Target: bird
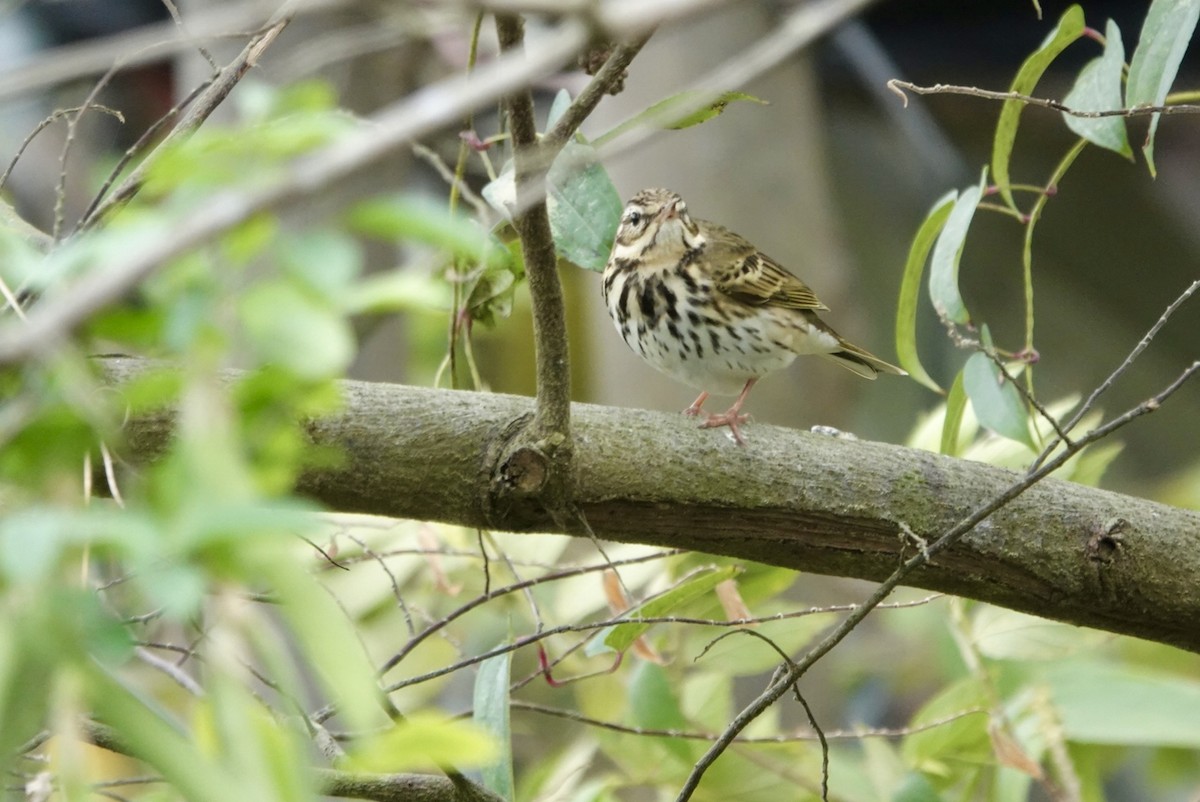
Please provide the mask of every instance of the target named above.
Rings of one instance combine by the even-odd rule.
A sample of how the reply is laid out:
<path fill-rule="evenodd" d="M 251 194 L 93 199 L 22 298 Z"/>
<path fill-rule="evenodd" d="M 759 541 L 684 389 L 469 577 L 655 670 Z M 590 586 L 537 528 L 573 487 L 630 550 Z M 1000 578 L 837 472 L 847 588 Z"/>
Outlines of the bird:
<path fill-rule="evenodd" d="M 827 308 L 806 284 L 741 236 L 718 223 L 692 218 L 681 195 L 667 189 L 655 188 L 640 191 L 625 204 L 603 274 L 602 291 L 608 312 L 623 341 L 654 368 L 702 392 L 683 412 L 689 416 L 707 415 L 700 428 L 728 428 L 739 447 L 746 443 L 741 427 L 749 416 L 742 411 L 749 392 L 760 378 L 788 366 L 799 355 L 815 354 L 831 360 L 864 378 L 873 379 L 880 373 L 907 375 L 904 370 L 847 341 L 817 315 Z M 702 407 L 711 392 L 738 397 L 724 413 L 705 413 Z"/>

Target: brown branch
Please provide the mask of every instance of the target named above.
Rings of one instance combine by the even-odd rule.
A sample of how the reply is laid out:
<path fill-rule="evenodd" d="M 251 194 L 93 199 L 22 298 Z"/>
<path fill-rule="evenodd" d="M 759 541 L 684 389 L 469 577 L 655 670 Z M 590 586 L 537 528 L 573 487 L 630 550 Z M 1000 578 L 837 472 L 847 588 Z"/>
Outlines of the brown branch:
<path fill-rule="evenodd" d="M 235 59 L 217 72 L 166 137 L 134 168 L 117 189 L 106 197 L 99 194 L 83 215 L 76 229 L 83 230 L 93 226 L 106 215 L 130 200 L 140 189 L 150 168 L 162 153 L 199 128 L 226 98 L 291 20 L 291 16 L 285 16 L 252 39 Z M 167 113 L 172 116 L 180 112 L 177 106 Z"/>
<path fill-rule="evenodd" d="M 544 180 L 531 92 L 526 86 L 506 98 L 512 144 L 518 213 L 514 219 L 514 225 L 519 235 L 532 302 L 536 361 L 537 407 L 531 432 L 537 440 L 553 438 L 556 442 L 546 444 L 553 451 L 561 445 L 569 449 L 570 387 L 569 358 L 563 294 L 557 271 L 557 258 L 542 186 Z M 496 27 L 502 51 L 509 54 L 524 53 L 524 22 L 516 15 L 500 14 L 496 16 Z"/>
<path fill-rule="evenodd" d="M 1002 493 L 1021 474 L 978 463 L 885 444 L 840 440 L 757 423 L 749 432 L 750 448 L 737 449 L 678 415 L 575 404 L 571 414 L 577 437 L 574 457 L 578 478 L 573 497 L 597 537 L 712 553 L 824 574 L 883 580 L 911 547 L 902 537 L 904 528 L 931 544 L 965 514 Z M 1044 617 L 1145 638 L 1200 652 L 1200 597 L 1193 578 L 1200 573 L 1200 513 L 1050 478 L 989 517 L 982 529 L 937 553 L 905 579 L 905 584 L 975 598 Z M 339 448 L 346 458 L 342 469 L 310 470 L 299 490 L 333 509 L 516 531 L 555 531 L 586 535 L 582 522 L 572 519 L 565 528 L 547 514 L 532 517 L 492 503 L 495 478 L 480 471 L 480 461 L 513 420 L 532 410 L 529 398 L 344 381 L 345 405 L 340 415 L 307 424 L 313 443 Z M 125 459 L 148 460 L 164 452 L 171 442 L 172 416 L 166 412 L 129 421 L 120 453 Z M 114 383 L 132 379 L 148 368 L 139 360 L 104 360 L 106 372 Z"/>
<path fill-rule="evenodd" d="M 630 42 L 619 44 L 613 51 L 600 69 L 586 87 L 575 99 L 552 128 L 543 136 L 541 147 L 549 152 L 558 152 L 608 92 L 622 80 L 625 71 L 652 35 L 651 31 Z"/>

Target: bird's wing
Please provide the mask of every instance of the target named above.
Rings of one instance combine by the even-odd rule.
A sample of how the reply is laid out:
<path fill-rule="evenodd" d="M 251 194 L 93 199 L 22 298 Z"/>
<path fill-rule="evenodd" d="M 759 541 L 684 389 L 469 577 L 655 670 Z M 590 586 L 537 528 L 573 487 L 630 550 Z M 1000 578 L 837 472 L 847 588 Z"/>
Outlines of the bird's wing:
<path fill-rule="evenodd" d="M 717 224 L 705 223 L 704 231 L 708 240 L 706 248 L 706 263 L 711 266 L 714 282 L 720 291 L 751 306 L 771 305 L 797 309 L 828 310 L 808 286 L 769 257 L 759 251 L 749 241 Z"/>

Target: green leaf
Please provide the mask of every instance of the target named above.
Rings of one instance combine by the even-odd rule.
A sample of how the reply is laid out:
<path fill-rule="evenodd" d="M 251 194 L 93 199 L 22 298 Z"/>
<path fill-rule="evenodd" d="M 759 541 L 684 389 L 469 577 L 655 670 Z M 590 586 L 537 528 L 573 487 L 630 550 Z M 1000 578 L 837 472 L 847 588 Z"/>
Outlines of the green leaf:
<path fill-rule="evenodd" d="M 610 252 L 623 207 L 621 199 L 607 172 L 598 161 L 593 146 L 569 141 L 556 158 L 547 175 L 547 209 L 558 255 L 580 267 L 598 272 L 603 270 Z M 511 161 L 505 164 L 497 178 L 484 187 L 481 193 L 491 206 L 510 220 L 517 201 L 514 168 Z"/>
<path fill-rule="evenodd" d="M 1084 33 L 1084 15 L 1081 6 L 1072 5 L 1061 17 L 1056 27 L 1045 39 L 1036 51 L 1024 61 L 1009 89 L 1013 93 L 1030 95 L 1045 71 L 1060 53 Z M 995 131 L 992 158 L 992 173 L 1001 194 L 1007 204 L 1015 208 L 1009 177 L 1009 165 L 1021 114 L 1025 107 L 1024 103 L 1018 100 L 1005 100 Z"/>
<path fill-rule="evenodd" d="M 992 659 L 1032 661 L 1060 660 L 1078 653 L 1082 650 L 1095 648 L 1111 638 L 1109 634 L 1090 629 L 1069 625 L 990 605 L 981 605 L 971 619 L 971 635 L 981 654 Z"/>
<path fill-rule="evenodd" d="M 495 760 L 499 752 L 495 739 L 471 722 L 448 719 L 426 712 L 416 712 L 406 717 L 404 721 L 382 735 L 371 739 L 364 748 L 356 751 L 348 761 L 353 770 L 394 773 L 414 770 L 439 770 L 446 766 L 469 768 L 485 765 Z"/>
<path fill-rule="evenodd" d="M 257 358 L 263 362 L 281 367 L 300 377 L 317 379 L 340 375 L 348 366 L 355 353 L 354 335 L 347 322 L 330 306 L 303 292 L 291 283 L 272 282 L 254 286 L 241 299 L 240 310 L 244 325 Z"/>
<path fill-rule="evenodd" d="M 963 386 L 981 425 L 1002 436 L 1035 448 L 1028 424 L 1028 410 L 1018 391 L 1001 373 L 997 365 L 983 353 L 975 353 L 968 360 L 963 370 Z"/>
<path fill-rule="evenodd" d="M 898 786 L 891 798 L 891 802 L 942 802 L 943 797 L 939 795 L 930 781 L 922 774 L 915 772 L 909 772 Z"/>
<path fill-rule="evenodd" d="M 930 297 L 938 316 L 964 326 L 971 321 L 961 297 L 958 285 L 958 272 L 965 240 L 976 209 L 982 197 L 987 181 L 987 168 L 983 169 L 980 183 L 962 191 L 949 214 L 933 248 L 930 268 L 929 287 Z"/>
<path fill-rule="evenodd" d="M 274 588 L 279 600 L 279 610 L 286 618 L 299 648 L 306 657 L 323 690 L 336 704 L 350 727 L 368 731 L 386 721 L 374 668 L 356 629 L 347 620 L 346 612 L 299 562 L 284 558 L 282 554 L 261 549 L 254 560 L 243 554 L 240 573 L 251 575 L 255 581 L 264 581 Z M 473 727 L 462 736 L 473 742 L 484 741 L 487 755 L 462 761 L 475 766 L 493 758 L 496 750 L 485 734 L 476 734 Z M 422 751 L 418 750 L 412 756 L 415 763 L 423 761 Z M 460 732 L 452 726 L 446 737 Z"/>
<path fill-rule="evenodd" d="M 963 371 L 959 370 L 947 396 L 939 453 L 951 456 L 958 456 L 960 449 L 959 439 L 964 412 L 966 407 L 967 397 L 964 387 Z"/>
<path fill-rule="evenodd" d="M 363 256 L 359 243 L 346 233 L 329 229 L 322 230 L 292 232 L 281 241 L 280 261 L 287 274 L 297 279 L 310 289 L 330 299 L 342 299 L 362 270 Z"/>
<path fill-rule="evenodd" d="M 472 262 L 498 266 L 510 260 L 507 250 L 470 218 L 449 211 L 426 200 L 400 194 L 367 200 L 357 205 L 350 211 L 347 220 L 352 228 L 366 235 L 388 240 L 421 242 L 443 250 L 458 258 Z"/>
<path fill-rule="evenodd" d="M 908 764 L 922 770 L 949 760 L 976 763 L 988 760 L 992 754 L 987 733 L 988 714 L 981 713 L 962 716 L 939 726 L 913 733 L 904 739 L 901 752 Z M 974 677 L 968 677 L 945 687 L 923 705 L 912 718 L 909 726 L 915 729 L 966 711 L 976 709 L 987 710 L 990 704 L 987 692 Z"/>
<path fill-rule="evenodd" d="M 687 720 L 683 714 L 674 688 L 662 667 L 646 661 L 640 661 L 633 673 L 629 686 L 629 702 L 632 719 L 636 726 L 648 729 L 687 729 Z M 663 745 L 684 764 L 690 764 L 694 757 L 694 746 L 684 739 L 666 738 L 654 740 Z"/>
<path fill-rule="evenodd" d="M 1126 88 L 1126 107 L 1163 106 L 1200 17 L 1200 0 L 1153 0 L 1144 20 L 1138 43 L 1131 60 Z M 1152 176 L 1156 174 L 1152 150 L 1160 113 L 1151 115 L 1149 130 L 1143 149 Z"/>
<path fill-rule="evenodd" d="M 350 314 L 400 311 L 445 312 L 450 308 L 452 300 L 449 286 L 445 282 L 437 281 L 422 273 L 399 269 L 369 275 L 349 289 L 342 301 L 343 310 Z"/>
<path fill-rule="evenodd" d="M 896 323 L 896 348 L 900 364 L 913 379 L 936 392 L 943 393 L 942 389 L 928 374 L 919 360 L 916 339 L 916 319 L 921 280 L 926 262 L 936 237 L 942 230 L 953 208 L 957 192 L 951 191 L 936 201 L 915 235 L 907 257 L 899 296 Z"/>
<path fill-rule="evenodd" d="M 193 802 L 220 802 L 228 798 L 229 789 L 238 787 L 236 779 L 227 769 L 206 756 L 175 721 L 168 721 L 165 714 L 153 710 L 126 687 L 96 666 L 92 671 L 86 686 L 98 718 L 115 729 L 133 754 L 163 776 L 183 798 Z"/>
<path fill-rule="evenodd" d="M 1063 101 L 1066 106 L 1079 111 L 1102 111 L 1119 109 L 1122 105 L 1122 81 L 1124 65 L 1124 48 L 1119 27 L 1109 19 L 1105 33 L 1106 42 L 1103 55 L 1090 62 L 1082 69 L 1071 91 Z M 1064 121 L 1070 129 L 1092 143 L 1118 153 L 1132 160 L 1132 150 L 1129 143 L 1124 119 L 1118 116 L 1087 118 L 1064 114 Z"/>
<path fill-rule="evenodd" d="M 606 170 L 596 160 L 596 151 L 590 146 L 569 141 L 553 163 L 547 177 L 547 208 L 557 251 L 562 257 L 583 268 L 595 271 L 603 271 L 611 250 L 623 207 L 621 198 Z"/>
<path fill-rule="evenodd" d="M 1200 750 L 1200 683 L 1193 679 L 1109 663 L 1071 661 L 1048 667 L 1045 675 L 1066 736 L 1069 740 L 1100 744 L 1172 746 Z"/>
<path fill-rule="evenodd" d="M 752 95 L 736 91 L 727 91 L 710 100 L 702 100 L 708 93 L 701 90 L 686 90 L 656 103 L 613 128 L 595 139 L 593 144 L 598 147 L 642 125 L 650 125 L 658 128 L 679 130 L 703 123 L 723 113 L 731 102 L 751 102 L 766 106 L 768 102 Z"/>
<path fill-rule="evenodd" d="M 736 566 L 729 566 L 719 569 L 709 569 L 696 572 L 669 590 L 633 609 L 628 615 L 652 618 L 667 616 L 680 607 L 710 592 L 721 582 L 736 576 L 741 570 Z M 651 625 L 634 621 L 614 626 L 603 640 L 605 645 L 618 652 L 624 651 L 639 637 L 649 629 Z"/>
<path fill-rule="evenodd" d="M 499 748 L 497 760 L 483 766 L 481 770 L 483 785 L 510 802 L 514 799 L 514 778 L 512 757 L 509 695 L 511 652 L 507 652 L 488 659 L 481 663 L 476 677 L 474 689 L 473 718 L 478 725 L 492 736 Z"/>

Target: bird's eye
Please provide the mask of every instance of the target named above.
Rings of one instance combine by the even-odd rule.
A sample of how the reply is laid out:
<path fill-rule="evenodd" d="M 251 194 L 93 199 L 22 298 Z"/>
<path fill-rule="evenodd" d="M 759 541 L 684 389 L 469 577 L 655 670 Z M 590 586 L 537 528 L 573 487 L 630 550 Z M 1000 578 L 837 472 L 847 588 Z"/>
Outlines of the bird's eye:
<path fill-rule="evenodd" d="M 642 213 L 635 211 L 631 211 L 628 216 L 628 221 L 630 225 L 635 227 L 639 225 L 643 218 Z"/>

